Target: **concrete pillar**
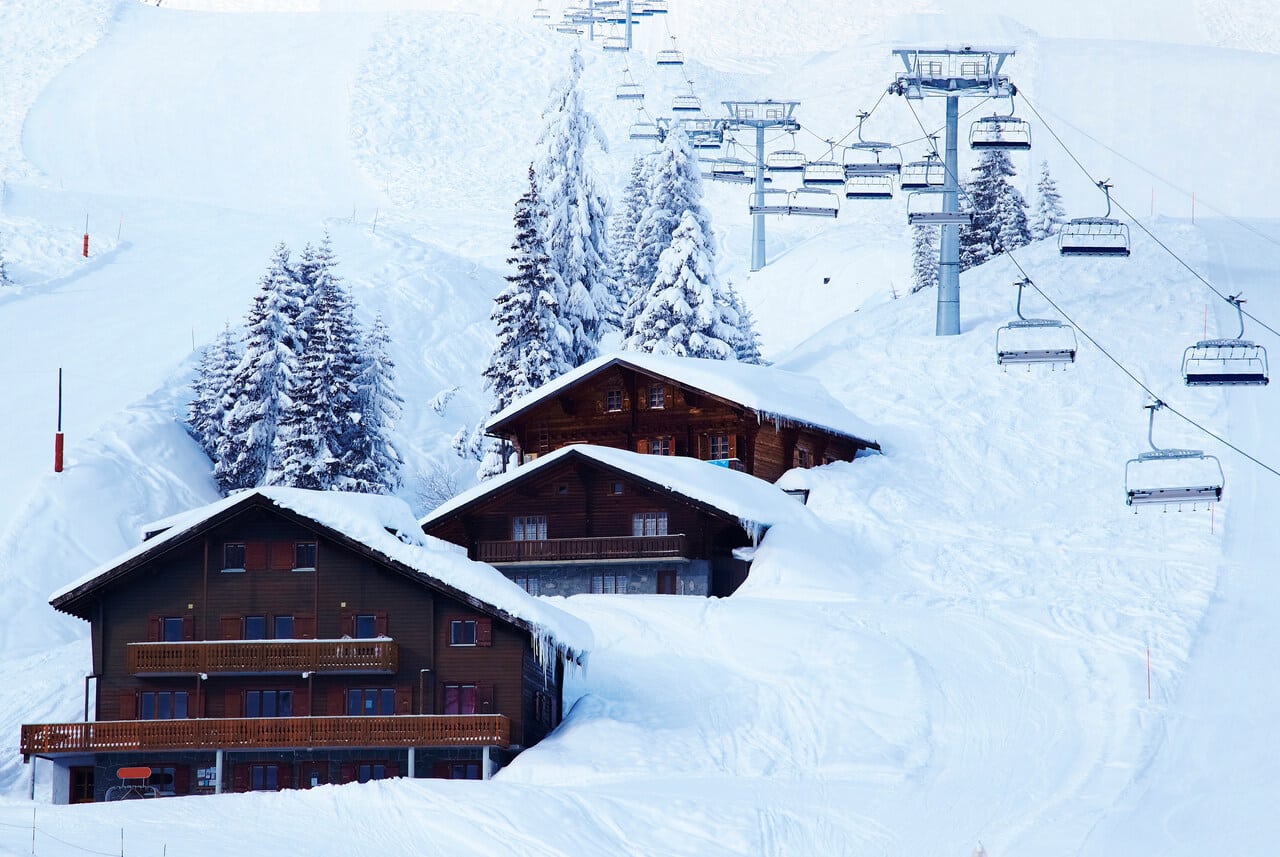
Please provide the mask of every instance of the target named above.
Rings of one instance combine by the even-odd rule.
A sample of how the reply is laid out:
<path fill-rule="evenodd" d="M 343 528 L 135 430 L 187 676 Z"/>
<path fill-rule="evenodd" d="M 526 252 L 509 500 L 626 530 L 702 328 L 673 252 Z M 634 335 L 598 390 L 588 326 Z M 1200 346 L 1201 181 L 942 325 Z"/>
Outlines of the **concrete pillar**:
<path fill-rule="evenodd" d="M 481 771 L 483 780 L 489 780 L 491 777 L 491 768 L 490 749 L 489 745 L 485 745 L 482 749 Z"/>
<path fill-rule="evenodd" d="M 416 748 L 411 746 L 408 750 L 407 773 L 408 778 L 412 779 L 416 778 Z"/>
<path fill-rule="evenodd" d="M 221 748 L 215 751 L 215 794 L 221 794 L 223 790 L 224 752 Z"/>

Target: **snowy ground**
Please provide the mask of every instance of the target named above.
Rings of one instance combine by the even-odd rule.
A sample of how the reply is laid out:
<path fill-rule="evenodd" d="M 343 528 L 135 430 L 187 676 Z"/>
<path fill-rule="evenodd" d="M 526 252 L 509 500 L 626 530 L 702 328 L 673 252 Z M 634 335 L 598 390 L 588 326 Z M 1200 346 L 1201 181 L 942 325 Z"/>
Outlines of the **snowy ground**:
<path fill-rule="evenodd" d="M 396 782 L 291 793 L 35 810 L 36 854 L 71 855 L 124 853 L 424 852 L 494 854 L 968 854 L 979 840 L 996 855 L 1260 854 L 1270 850 L 1277 787 L 1269 753 L 1280 702 L 1267 670 L 1280 651 L 1268 510 L 1280 503 L 1280 480 L 1171 417 L 1156 424 L 1158 444 L 1201 447 L 1221 457 L 1229 487 L 1215 513 L 1133 513 L 1123 505 L 1123 462 L 1146 447 L 1144 394 L 1082 336 L 1079 363 L 1066 371 L 998 369 L 993 357 L 996 328 L 1012 316 L 1016 270 L 1002 259 L 962 277 L 962 336 L 934 338 L 932 294 L 905 297 L 908 242 L 899 202 L 845 210 L 837 222 L 769 222 L 770 267 L 748 277 L 744 189 L 708 188 L 724 274 L 751 300 L 770 352 L 784 368 L 812 373 L 878 431 L 887 455 L 785 477 L 809 488 L 823 531 L 773 531 L 745 588 L 731 600 L 578 597 L 557 603 L 591 623 L 598 643 L 565 726 L 490 783 Z M 0 428 L 0 730 L 16 743 L 19 724 L 79 717 L 88 628 L 47 608 L 48 593 L 135 542 L 140 524 L 215 498 L 207 463 L 179 427 L 194 350 L 243 314 L 274 243 L 316 241 L 326 227 L 365 318 L 382 311 L 397 345 L 410 463 L 421 472 L 438 462 L 470 480 L 447 450 L 450 435 L 485 408 L 476 377 L 489 349 L 487 311 L 501 280 L 511 221 L 548 85 L 566 69 L 569 40 L 531 25 L 531 4 L 313 0 L 75 0 L 53 12 L 36 0 L 0 4 L 0 170 L 5 178 L 0 238 L 16 286 L 0 295 L 0 380 L 14 405 Z M 1280 60 L 1262 40 L 1280 18 L 1263 3 L 1037 4 L 1026 10 L 984 0 L 962 21 L 937 2 L 878 4 L 833 17 L 809 3 L 674 3 L 668 22 L 646 21 L 639 44 L 650 55 L 677 33 L 702 98 L 773 96 L 801 100 L 799 145 L 816 156 L 873 105 L 893 72 L 889 41 L 969 39 L 1019 45 L 1010 72 L 1063 141 L 1174 251 L 1265 320 L 1279 320 L 1280 210 L 1245 141 L 1274 138 L 1274 121 L 1240 81 L 1276 78 Z M 1135 227 L 1130 260 L 1063 260 L 1047 245 L 1018 254 L 1024 268 L 1098 343 L 1170 403 L 1274 467 L 1279 406 L 1268 389 L 1187 390 L 1176 375 L 1182 348 L 1204 333 L 1234 334 L 1234 315 Z M 614 143 L 598 168 L 619 189 L 638 145 L 624 138 L 634 110 L 611 97 L 624 61 L 588 48 L 587 91 Z M 0 755 L 0 854 L 32 853 L 32 815 L 20 758 Z M 1014 160 L 1027 182 L 1047 157 L 1074 210 L 1095 214 L 1097 196 L 1039 122 L 1034 153 Z M 69 470 L 49 474 L 57 366 L 65 369 Z M 635 55 L 630 62 L 657 115 L 685 82 Z M 909 140 L 920 131 L 906 104 L 886 100 L 873 136 Z M 427 402 L 456 385 L 461 390 L 440 415 Z M 87 213 L 92 254 L 77 255 Z M 935 128 L 941 109 L 928 103 L 920 119 Z"/>

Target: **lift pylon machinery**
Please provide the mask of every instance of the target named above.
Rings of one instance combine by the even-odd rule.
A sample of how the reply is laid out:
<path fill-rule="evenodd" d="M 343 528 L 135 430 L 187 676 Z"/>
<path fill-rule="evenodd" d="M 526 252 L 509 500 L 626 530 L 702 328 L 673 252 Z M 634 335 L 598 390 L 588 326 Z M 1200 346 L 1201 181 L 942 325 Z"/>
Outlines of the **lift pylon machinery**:
<path fill-rule="evenodd" d="M 1112 185 L 1105 179 L 1096 184 L 1106 195 L 1107 205 L 1106 214 L 1102 217 L 1073 218 L 1059 230 L 1059 248 L 1061 256 L 1130 256 L 1128 225 L 1110 217 L 1111 210 L 1110 189 Z"/>
<path fill-rule="evenodd" d="M 1184 350 L 1182 369 L 1185 383 L 1189 386 L 1259 386 L 1268 384 L 1269 380 L 1267 356 L 1265 347 L 1244 339 L 1243 299 L 1238 294 L 1226 298 L 1238 311 L 1240 328 L 1237 338 L 1202 340 Z"/>
<path fill-rule="evenodd" d="M 1180 512 L 1182 504 L 1190 502 L 1193 512 L 1199 503 L 1209 504 L 1221 499 L 1225 483 L 1225 479 L 1218 457 L 1193 449 L 1168 449 L 1157 447 L 1153 439 L 1154 413 L 1168 405 L 1157 399 L 1152 403 L 1145 406 L 1149 411 L 1148 443 L 1151 449 L 1128 461 L 1125 468 L 1126 504 L 1132 506 L 1160 504 L 1177 504 Z"/>
<path fill-rule="evenodd" d="M 754 167 L 754 191 L 749 209 L 752 216 L 752 249 L 750 271 L 758 271 L 766 265 L 764 215 L 771 212 L 765 211 L 765 166 L 764 137 L 766 129 L 776 129 L 793 134 L 800 130 L 800 124 L 791 117 L 799 102 L 791 101 L 775 101 L 770 99 L 754 101 L 723 101 L 730 117 L 723 121 L 724 130 L 737 130 L 754 129 L 756 133 Z"/>
<path fill-rule="evenodd" d="M 996 343 L 997 363 L 1001 365 L 1046 363 L 1055 364 L 1074 363 L 1078 347 L 1074 327 L 1052 319 L 1028 319 L 1022 314 L 1021 305 L 1024 288 L 1032 283 L 1024 278 L 1017 281 L 1018 293 L 1016 308 L 1017 319 L 1002 326 L 997 330 Z"/>

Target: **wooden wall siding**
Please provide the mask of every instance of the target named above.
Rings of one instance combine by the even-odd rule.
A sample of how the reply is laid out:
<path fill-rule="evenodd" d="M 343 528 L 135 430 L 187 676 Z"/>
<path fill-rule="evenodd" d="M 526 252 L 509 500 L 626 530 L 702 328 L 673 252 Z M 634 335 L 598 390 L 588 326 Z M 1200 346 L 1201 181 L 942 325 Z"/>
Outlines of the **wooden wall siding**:
<path fill-rule="evenodd" d="M 510 717 L 511 743 L 526 747 L 521 699 L 522 689 L 522 661 L 525 650 L 530 647 L 528 634 L 503 623 L 492 621 L 490 645 L 454 646 L 450 644 L 451 624 L 453 620 L 480 620 L 487 618 L 459 604 L 449 603 L 442 599 L 435 605 L 436 649 L 433 696 L 428 709 L 431 713 L 443 714 L 445 702 L 445 684 L 475 684 L 479 690 L 477 706 L 482 706 L 481 699 L 486 696 L 490 699 L 493 711 L 502 713 Z"/>
<path fill-rule="evenodd" d="M 128 671 L 135 675 L 253 674 L 318 672 L 327 673 L 396 673 L 398 669 L 398 645 L 392 640 L 363 640 L 284 641 L 159 643 L 128 643 L 127 648 Z"/>
<path fill-rule="evenodd" d="M 256 718 L 104 722 L 23 725 L 20 748 L 23 757 L 91 752 L 200 750 L 210 748 L 233 749 L 261 749 L 303 747 L 380 747 L 496 745 L 506 747 L 512 744 L 509 719 L 501 715 L 480 716 L 330 717 Z"/>

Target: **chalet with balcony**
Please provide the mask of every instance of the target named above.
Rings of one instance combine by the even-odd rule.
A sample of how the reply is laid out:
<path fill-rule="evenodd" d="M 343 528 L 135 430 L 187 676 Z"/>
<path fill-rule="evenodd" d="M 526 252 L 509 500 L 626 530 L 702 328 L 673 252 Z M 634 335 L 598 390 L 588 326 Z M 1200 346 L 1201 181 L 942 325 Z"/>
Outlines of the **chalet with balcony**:
<path fill-rule="evenodd" d="M 455 548 L 424 536 L 406 505 L 396 498 L 272 488 L 246 492 L 156 525 L 138 547 L 51 596 L 52 606 L 91 623 L 92 669 L 86 680 L 85 722 L 23 725 L 21 754 L 54 761 L 54 801 L 103 801 L 131 787 L 173 795 L 296 788 L 399 776 L 483 778 L 518 751 L 537 742 L 561 721 L 564 667 L 581 662 L 591 638 L 584 624 L 519 590 L 490 567 L 466 560 Z"/>
<path fill-rule="evenodd" d="M 524 396 L 489 420 L 485 432 L 513 445 L 516 463 L 524 463 L 568 445 L 585 443 L 651 454 L 688 457 L 721 462 L 772 483 L 789 469 L 852 460 L 860 453 L 881 450 L 870 427 L 835 400 L 819 381 L 809 376 L 750 364 L 629 352 L 597 358 Z"/>
<path fill-rule="evenodd" d="M 656 456 L 591 445 L 573 445 L 556 450 L 472 489 L 438 508 L 421 522 L 425 533 L 465 546 L 471 558 L 490 563 L 532 594 L 623 593 L 729 595 L 746 579 L 751 551 L 773 524 L 812 517 L 801 501 L 769 483 L 713 463 L 671 456 Z"/>

